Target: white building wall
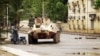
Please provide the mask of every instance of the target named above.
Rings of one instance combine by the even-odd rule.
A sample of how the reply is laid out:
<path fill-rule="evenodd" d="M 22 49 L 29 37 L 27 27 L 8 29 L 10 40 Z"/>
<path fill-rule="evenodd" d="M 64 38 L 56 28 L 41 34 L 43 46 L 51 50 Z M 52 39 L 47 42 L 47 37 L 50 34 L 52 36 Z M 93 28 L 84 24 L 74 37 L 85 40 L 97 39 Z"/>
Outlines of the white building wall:
<path fill-rule="evenodd" d="M 98 16 L 100 16 L 100 11 L 98 13 L 97 10 L 94 9 L 94 6 L 92 5 L 91 1 L 95 1 L 95 0 L 84 0 L 84 2 L 82 2 L 82 0 L 68 0 L 68 4 L 70 6 L 70 8 L 68 8 L 68 17 L 72 16 L 71 20 L 70 18 L 68 18 L 68 25 L 70 25 L 70 26 L 72 29 L 69 29 L 69 31 L 75 31 L 75 30 L 78 31 L 78 30 L 82 31 L 82 30 L 85 31 L 85 30 L 82 29 L 83 28 L 83 24 L 85 29 L 86 29 L 86 31 L 90 31 L 91 30 L 91 31 L 94 31 L 94 30 L 91 30 L 91 26 L 93 26 L 93 25 L 91 25 L 91 19 L 90 16 L 89 16 L 90 14 L 97 14 Z M 100 24 L 100 22 L 99 21 L 97 21 L 97 18 L 95 18 L 96 20 L 94 21 L 94 29 L 99 29 L 100 27 L 97 26 Z M 77 4 L 77 1 L 79 1 L 78 3 L 79 3 L 79 7 L 78 6 L 75 7 L 75 13 L 72 10 L 74 8 L 74 6 L 71 4 L 76 3 Z M 80 13 L 78 11 L 80 7 Z M 82 17 L 85 16 L 85 19 Z M 81 29 L 78 29 L 79 26 Z M 83 11 L 85 7 L 85 11 Z M 73 29 L 75 27 L 76 29 Z M 81 18 L 79 19 L 79 17 Z M 74 17 L 75 16 L 75 18 Z M 73 26 L 73 25 L 75 25 Z M 98 22 L 99 22 L 99 23 Z"/>

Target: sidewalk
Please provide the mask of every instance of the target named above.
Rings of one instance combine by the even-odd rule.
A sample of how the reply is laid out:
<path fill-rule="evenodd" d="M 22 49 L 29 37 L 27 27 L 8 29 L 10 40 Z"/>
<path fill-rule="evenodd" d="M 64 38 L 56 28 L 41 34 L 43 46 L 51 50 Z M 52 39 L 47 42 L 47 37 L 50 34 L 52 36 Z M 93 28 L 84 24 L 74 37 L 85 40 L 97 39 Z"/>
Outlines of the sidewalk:
<path fill-rule="evenodd" d="M 93 34 L 95 33 L 84 33 L 72 32 L 68 32 L 64 31 L 61 33 L 68 34 L 75 35 L 86 36 L 98 37 L 100 37 L 100 34 L 98 33 Z"/>
<path fill-rule="evenodd" d="M 16 55 L 8 52 L 4 50 L 3 51 L 0 47 L 0 56 L 16 56 Z"/>
<path fill-rule="evenodd" d="M 0 46 L 1 49 L 7 52 L 14 54 L 16 56 L 41 56 L 39 55 L 30 53 L 22 50 L 9 47 L 5 46 Z M 10 56 L 8 55 L 7 55 L 5 56 Z M 0 54 L 0 56 L 1 56 L 1 55 Z"/>

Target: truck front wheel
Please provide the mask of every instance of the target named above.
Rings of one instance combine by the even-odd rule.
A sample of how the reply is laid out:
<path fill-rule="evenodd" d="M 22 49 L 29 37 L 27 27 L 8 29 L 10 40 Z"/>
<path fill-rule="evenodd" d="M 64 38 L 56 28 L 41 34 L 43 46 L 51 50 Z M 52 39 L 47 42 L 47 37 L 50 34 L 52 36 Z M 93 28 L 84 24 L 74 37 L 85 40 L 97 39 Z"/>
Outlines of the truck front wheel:
<path fill-rule="evenodd" d="M 54 37 L 53 39 L 54 43 L 56 43 L 60 42 L 60 32 L 57 32 Z"/>
<path fill-rule="evenodd" d="M 33 38 L 33 43 L 36 44 L 38 43 L 38 39 Z"/>
<path fill-rule="evenodd" d="M 28 36 L 28 40 L 29 44 L 33 44 L 33 37 L 29 35 Z"/>

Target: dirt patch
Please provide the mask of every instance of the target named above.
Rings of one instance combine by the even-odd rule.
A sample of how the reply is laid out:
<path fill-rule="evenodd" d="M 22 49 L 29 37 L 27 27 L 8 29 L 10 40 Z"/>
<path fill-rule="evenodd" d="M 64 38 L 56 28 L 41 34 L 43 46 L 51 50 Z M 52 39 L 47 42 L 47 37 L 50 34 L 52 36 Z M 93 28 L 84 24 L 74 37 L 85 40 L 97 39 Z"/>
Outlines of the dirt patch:
<path fill-rule="evenodd" d="M 18 56 L 16 55 L 13 54 L 8 52 L 1 49 L 0 50 L 0 56 Z"/>

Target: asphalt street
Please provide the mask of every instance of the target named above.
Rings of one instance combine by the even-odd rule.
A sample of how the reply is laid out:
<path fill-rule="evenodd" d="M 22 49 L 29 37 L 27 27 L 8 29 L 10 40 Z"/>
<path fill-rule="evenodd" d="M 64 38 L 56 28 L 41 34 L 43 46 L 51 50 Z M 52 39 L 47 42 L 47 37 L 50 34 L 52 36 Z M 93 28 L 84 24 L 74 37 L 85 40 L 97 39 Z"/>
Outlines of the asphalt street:
<path fill-rule="evenodd" d="M 38 44 L 34 44 L 30 45 L 29 44 L 25 45 L 21 44 L 13 45 L 15 44 L 7 44 L 6 46 L 14 48 L 19 49 L 26 51 L 30 53 L 33 53 L 38 54 L 42 56 L 100 56 L 100 38 L 98 37 L 94 37 L 98 39 L 87 39 L 85 38 L 90 36 L 83 36 L 75 35 L 65 34 L 61 34 L 60 39 L 61 41 L 58 43 L 57 44 L 53 43 L 53 40 L 51 39 L 39 39 L 38 41 L 39 43 Z M 23 34 L 21 33 L 18 35 L 22 36 L 26 36 L 27 39 L 27 34 Z"/>

